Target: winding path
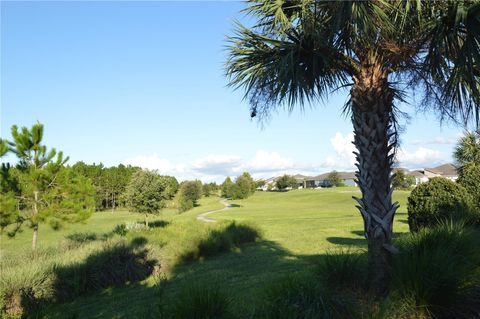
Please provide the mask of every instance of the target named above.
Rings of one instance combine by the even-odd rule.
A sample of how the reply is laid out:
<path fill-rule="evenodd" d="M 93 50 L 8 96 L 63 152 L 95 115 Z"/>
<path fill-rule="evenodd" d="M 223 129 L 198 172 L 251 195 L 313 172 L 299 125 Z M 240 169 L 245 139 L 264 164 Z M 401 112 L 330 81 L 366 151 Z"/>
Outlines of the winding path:
<path fill-rule="evenodd" d="M 204 222 L 208 222 L 212 223 L 213 222 L 217 222 L 217 221 L 206 217 L 206 216 L 211 214 L 214 213 L 227 210 L 231 208 L 233 206 L 225 201 L 227 200 L 225 199 L 223 199 L 218 202 L 222 203 L 225 207 L 223 209 L 215 210 L 207 212 L 200 214 L 195 218 L 198 220 Z"/>

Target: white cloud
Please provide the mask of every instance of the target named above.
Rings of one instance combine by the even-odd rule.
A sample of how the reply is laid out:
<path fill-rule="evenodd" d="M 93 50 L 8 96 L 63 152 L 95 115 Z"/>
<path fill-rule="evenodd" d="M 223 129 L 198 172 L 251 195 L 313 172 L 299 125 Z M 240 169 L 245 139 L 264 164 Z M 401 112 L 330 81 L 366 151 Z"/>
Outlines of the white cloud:
<path fill-rule="evenodd" d="M 354 139 L 353 133 L 343 135 L 341 132 L 337 132 L 334 137 L 329 140 L 335 152 L 335 155 L 328 155 L 322 163 L 321 167 L 328 169 L 345 170 L 353 170 L 355 167 L 355 155 L 352 153 L 357 150 L 353 143 Z"/>
<path fill-rule="evenodd" d="M 124 160 L 122 164 L 136 166 L 147 169 L 152 170 L 157 170 L 160 174 L 167 175 L 180 175 L 186 172 L 186 167 L 182 164 L 173 165 L 170 161 L 166 159 L 162 159 L 158 154 L 155 153 L 151 155 L 140 155 L 130 159 Z"/>
<path fill-rule="evenodd" d="M 283 170 L 294 168 L 295 166 L 292 160 L 288 158 L 282 157 L 279 153 L 275 152 L 271 152 L 263 150 L 258 150 L 255 155 L 253 159 L 246 164 L 245 169 L 254 172 L 263 172 Z"/>
<path fill-rule="evenodd" d="M 460 133 L 453 136 L 438 136 L 434 138 L 430 139 L 417 139 L 410 142 L 410 144 L 415 145 L 442 145 L 455 144 L 458 142 L 459 138 L 463 136 L 464 135 Z"/>
<path fill-rule="evenodd" d="M 193 164 L 193 169 L 198 172 L 205 174 L 216 175 L 230 175 L 234 173 L 236 168 L 240 166 L 242 161 L 240 157 L 236 156 L 222 155 L 208 155 L 210 156 L 196 160 Z"/>
<path fill-rule="evenodd" d="M 397 157 L 398 162 L 401 167 L 412 168 L 418 168 L 431 167 L 443 163 L 447 162 L 448 160 L 440 151 L 422 147 L 420 147 L 413 151 L 409 151 L 402 148 L 398 150 Z"/>

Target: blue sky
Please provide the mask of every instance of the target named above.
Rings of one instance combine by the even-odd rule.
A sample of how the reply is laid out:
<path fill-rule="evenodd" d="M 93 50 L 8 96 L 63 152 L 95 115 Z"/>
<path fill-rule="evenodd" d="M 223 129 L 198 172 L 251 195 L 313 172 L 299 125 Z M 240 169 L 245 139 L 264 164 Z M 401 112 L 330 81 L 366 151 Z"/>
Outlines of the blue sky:
<path fill-rule="evenodd" d="M 128 163 L 175 175 L 180 179 L 195 178 L 220 181 L 227 175 L 235 175 L 246 169 L 258 177 L 267 177 L 285 172 L 292 173 L 298 172 L 315 175 L 331 170 L 353 170 L 350 119 L 341 116 L 341 108 L 346 98 L 346 92 L 334 93 L 328 101 L 304 112 L 278 112 L 263 128 L 256 122 L 250 120 L 248 104 L 242 100 L 243 93 L 228 88 L 223 69 L 226 58 L 225 37 L 232 33 L 234 19 L 246 21 L 240 11 L 245 4 L 237 2 L 3 2 L 1 6 L 1 137 L 10 138 L 10 125 L 29 126 L 40 120 L 45 126 L 45 144 L 64 151 L 71 158 L 70 163 L 81 160 L 88 163 L 99 162 L 109 165 Z M 418 113 L 405 105 L 412 118 L 402 137 L 402 148 L 399 155 L 400 165 L 410 168 L 429 167 L 451 161 L 451 152 L 463 129 L 447 123 L 441 126 L 435 116 Z"/>

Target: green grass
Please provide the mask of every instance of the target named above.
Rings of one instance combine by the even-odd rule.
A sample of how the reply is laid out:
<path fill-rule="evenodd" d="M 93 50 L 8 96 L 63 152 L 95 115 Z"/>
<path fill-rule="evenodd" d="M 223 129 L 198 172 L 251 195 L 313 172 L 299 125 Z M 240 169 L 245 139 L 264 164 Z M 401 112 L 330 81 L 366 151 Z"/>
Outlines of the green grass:
<path fill-rule="evenodd" d="M 191 283 L 219 284 L 235 301 L 232 305 L 238 313 L 248 308 L 261 296 L 261 288 L 288 274 L 301 274 L 311 270 L 327 251 L 346 248 L 353 250 L 366 248 L 366 242 L 362 234 L 363 223 L 351 195 L 360 196 L 358 188 L 342 187 L 341 188 L 310 190 L 297 190 L 284 193 L 270 192 L 258 192 L 247 200 L 232 201 L 235 207 L 207 216 L 218 221 L 232 220 L 251 223 L 259 227 L 263 234 L 263 240 L 238 247 L 233 251 L 187 263 L 181 262 L 181 255 L 196 245 L 200 239 L 212 229 L 219 227 L 219 223 L 203 223 L 194 219 L 198 214 L 224 207 L 218 201 L 218 197 L 203 198 L 194 209 L 180 215 L 168 209 L 161 218 L 169 223 L 166 227 L 126 235 L 131 240 L 138 236 L 144 237 L 155 252 L 161 262 L 167 282 L 162 298 L 167 301 L 172 300 Z M 155 287 L 155 277 L 122 287 L 111 288 L 89 296 L 80 297 L 72 302 L 51 307 L 47 312 L 46 318 L 63 318 L 75 314 L 80 318 L 143 318 L 152 313 L 152 307 L 160 298 Z M 66 235 L 76 232 L 94 232 L 99 234 L 110 232 L 114 226 L 123 222 L 144 220 L 142 216 L 124 211 L 97 213 L 83 225 L 76 225 L 57 232 L 50 230 L 46 224 L 40 230 L 39 246 L 55 247 Z M 27 230 L 14 240 L 1 237 L 2 254 L 7 254 L 20 250 L 29 250 L 31 231 Z M 394 226 L 395 233 L 408 232 L 406 201 L 409 191 L 396 191 L 393 198 L 401 203 Z"/>

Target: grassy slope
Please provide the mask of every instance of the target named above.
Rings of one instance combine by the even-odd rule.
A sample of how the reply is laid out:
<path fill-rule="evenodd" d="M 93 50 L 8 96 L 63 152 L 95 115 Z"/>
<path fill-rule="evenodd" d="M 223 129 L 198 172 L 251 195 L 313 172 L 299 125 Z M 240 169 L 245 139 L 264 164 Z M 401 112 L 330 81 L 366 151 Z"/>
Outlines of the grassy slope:
<path fill-rule="evenodd" d="M 168 282 L 164 299 L 172 298 L 187 283 L 205 283 L 219 285 L 235 297 L 235 305 L 240 313 L 259 296 L 259 290 L 264 284 L 288 273 L 304 271 L 312 266 L 312 262 L 320 258 L 325 251 L 330 249 L 354 247 L 356 249 L 365 247 L 365 241 L 362 236 L 362 220 L 350 196 L 359 194 L 357 188 L 336 188 L 338 189 L 300 190 L 285 193 L 258 193 L 246 200 L 231 202 L 239 206 L 216 214 L 210 214 L 209 218 L 221 220 L 235 220 L 251 222 L 259 226 L 264 231 L 264 239 L 257 243 L 244 246 L 241 251 L 225 254 L 196 263 L 172 266 L 168 271 Z M 143 283 L 107 290 L 97 295 L 80 298 L 73 302 L 51 308 L 48 317 L 61 318 L 75 313 L 81 318 L 142 318 L 151 313 L 152 305 L 159 298 L 156 291 L 152 286 L 153 280 L 147 280 Z M 179 230 L 184 224 L 186 232 L 191 227 L 205 227 L 195 220 L 195 216 L 203 212 L 223 207 L 213 198 L 203 199 L 200 206 L 189 212 L 178 216 L 169 212 L 165 214 L 167 220 L 176 225 Z M 408 192 L 395 192 L 394 197 L 401 205 L 394 228 L 396 232 L 405 232 L 409 229 L 406 220 L 406 200 Z M 120 221 L 116 220 L 107 227 L 95 217 L 89 221 L 86 229 L 109 230 Z M 167 226 L 163 235 L 166 239 L 175 241 L 175 234 L 170 232 Z M 171 250 L 165 249 L 166 259 L 177 248 L 174 244 Z M 141 216 L 130 216 L 125 212 L 125 218 L 139 219 Z M 159 238 L 151 238 L 152 244 Z M 46 233 L 43 238 L 49 238 Z"/>

